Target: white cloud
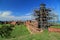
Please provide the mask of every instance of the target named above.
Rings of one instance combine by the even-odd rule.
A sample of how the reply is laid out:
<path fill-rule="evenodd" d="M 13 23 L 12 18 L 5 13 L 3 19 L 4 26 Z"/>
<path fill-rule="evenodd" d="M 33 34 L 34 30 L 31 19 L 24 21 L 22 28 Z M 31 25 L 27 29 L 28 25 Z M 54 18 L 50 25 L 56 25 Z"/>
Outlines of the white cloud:
<path fill-rule="evenodd" d="M 11 15 L 13 13 L 10 11 L 4 11 L 0 13 L 0 16 L 3 17 L 15 17 Z"/>
<path fill-rule="evenodd" d="M 0 12 L 0 20 L 4 21 L 7 20 L 29 20 L 33 19 L 33 16 L 31 14 L 33 13 L 29 13 L 23 16 L 16 16 L 12 15 L 12 12 L 10 11 L 4 11 Z"/>
<path fill-rule="evenodd" d="M 27 15 L 32 15 L 33 13 L 32 12 L 30 13 L 24 14 Z"/>
<path fill-rule="evenodd" d="M 3 12 L 1 16 L 6 17 L 6 16 L 10 16 L 11 12 L 10 11 L 7 11 Z"/>

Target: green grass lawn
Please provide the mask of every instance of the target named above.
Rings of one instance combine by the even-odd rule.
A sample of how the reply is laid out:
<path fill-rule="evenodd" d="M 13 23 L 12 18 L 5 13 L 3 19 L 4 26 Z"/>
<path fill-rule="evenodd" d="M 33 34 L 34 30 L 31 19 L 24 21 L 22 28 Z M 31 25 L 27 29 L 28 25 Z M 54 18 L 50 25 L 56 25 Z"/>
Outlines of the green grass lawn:
<path fill-rule="evenodd" d="M 50 26 L 53 28 L 60 28 L 60 26 Z"/>
<path fill-rule="evenodd" d="M 44 32 L 40 33 L 30 34 L 25 25 L 16 25 L 14 29 L 11 34 L 12 37 L 8 39 L 4 38 L 1 38 L 0 36 L 0 40 L 60 40 L 60 33 L 50 32 L 49 33 L 46 29 Z"/>

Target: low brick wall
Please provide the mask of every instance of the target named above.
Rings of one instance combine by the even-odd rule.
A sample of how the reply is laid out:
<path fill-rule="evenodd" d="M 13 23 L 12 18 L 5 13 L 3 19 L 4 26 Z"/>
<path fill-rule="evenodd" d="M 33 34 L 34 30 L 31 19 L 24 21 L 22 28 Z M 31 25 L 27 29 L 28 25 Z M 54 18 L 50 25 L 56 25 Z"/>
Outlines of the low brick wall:
<path fill-rule="evenodd" d="M 14 21 L 9 24 L 11 24 L 15 25 L 17 23 Z"/>
<path fill-rule="evenodd" d="M 48 28 L 48 31 L 51 32 L 60 32 L 60 28 Z"/>

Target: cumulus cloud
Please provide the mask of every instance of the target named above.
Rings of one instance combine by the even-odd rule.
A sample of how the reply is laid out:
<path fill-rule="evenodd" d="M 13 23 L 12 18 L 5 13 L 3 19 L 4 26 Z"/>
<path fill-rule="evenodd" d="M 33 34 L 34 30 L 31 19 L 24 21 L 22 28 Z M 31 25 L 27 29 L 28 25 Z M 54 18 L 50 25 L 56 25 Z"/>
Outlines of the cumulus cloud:
<path fill-rule="evenodd" d="M 7 21 L 12 20 L 29 20 L 33 19 L 33 15 L 32 17 L 31 13 L 29 13 L 23 16 L 15 16 L 11 14 L 14 12 L 8 11 L 4 11 L 0 12 L 0 20 L 4 21 L 9 20 Z"/>
<path fill-rule="evenodd" d="M 2 13 L 1 16 L 6 17 L 6 16 L 10 16 L 11 12 L 10 11 L 6 11 Z"/>
<path fill-rule="evenodd" d="M 10 11 L 4 11 L 0 12 L 0 17 L 10 17 L 8 16 L 12 17 L 11 13 L 12 15 L 12 12 Z"/>

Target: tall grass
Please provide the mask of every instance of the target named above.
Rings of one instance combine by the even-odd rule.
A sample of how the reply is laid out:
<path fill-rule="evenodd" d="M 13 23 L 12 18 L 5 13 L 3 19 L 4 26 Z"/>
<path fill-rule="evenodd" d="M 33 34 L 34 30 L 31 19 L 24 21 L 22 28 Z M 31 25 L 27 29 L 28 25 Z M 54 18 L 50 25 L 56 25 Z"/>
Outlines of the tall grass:
<path fill-rule="evenodd" d="M 30 34 L 25 25 L 16 25 L 14 29 L 11 34 L 12 37 L 9 39 L 1 38 L 0 36 L 0 40 L 60 40 L 60 33 L 50 32 L 49 32 L 46 30 L 43 32 L 42 33 Z"/>
<path fill-rule="evenodd" d="M 12 40 L 60 40 L 60 33 L 50 32 L 49 32 L 45 30 L 44 32 L 40 33 L 33 34 L 29 35 L 26 35 L 22 37 L 21 35 L 21 37 L 17 37 L 13 39 L 9 39 Z"/>
<path fill-rule="evenodd" d="M 25 25 L 16 25 L 14 29 L 11 34 L 12 37 L 17 37 L 25 35 L 28 35 L 29 33 L 29 32 L 26 27 Z"/>

